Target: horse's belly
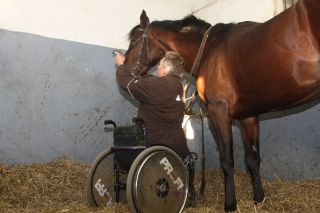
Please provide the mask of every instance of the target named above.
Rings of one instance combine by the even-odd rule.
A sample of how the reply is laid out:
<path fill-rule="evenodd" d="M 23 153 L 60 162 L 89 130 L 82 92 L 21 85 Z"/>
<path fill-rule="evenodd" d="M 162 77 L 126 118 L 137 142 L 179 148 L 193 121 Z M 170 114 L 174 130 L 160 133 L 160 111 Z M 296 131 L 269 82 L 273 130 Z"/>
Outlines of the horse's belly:
<path fill-rule="evenodd" d="M 262 79 L 256 82 L 252 81 L 246 85 L 242 85 L 238 93 L 239 98 L 236 104 L 235 109 L 236 114 L 243 116 L 250 116 L 248 114 L 255 115 L 267 112 L 287 109 L 302 104 L 306 103 L 311 100 L 320 96 L 320 60 L 312 63 L 304 61 L 297 62 L 289 69 L 281 71 L 287 74 L 281 75 L 275 73 L 268 78 Z"/>
<path fill-rule="evenodd" d="M 284 88 L 280 91 L 271 93 L 261 93 L 257 96 L 248 96 L 240 98 L 236 105 L 236 114 L 243 115 L 251 116 L 273 111 L 278 111 L 288 109 L 299 105 L 304 104 L 316 98 L 320 97 L 320 81 L 318 80 L 313 83 L 306 86 L 302 86 L 293 88 Z"/>

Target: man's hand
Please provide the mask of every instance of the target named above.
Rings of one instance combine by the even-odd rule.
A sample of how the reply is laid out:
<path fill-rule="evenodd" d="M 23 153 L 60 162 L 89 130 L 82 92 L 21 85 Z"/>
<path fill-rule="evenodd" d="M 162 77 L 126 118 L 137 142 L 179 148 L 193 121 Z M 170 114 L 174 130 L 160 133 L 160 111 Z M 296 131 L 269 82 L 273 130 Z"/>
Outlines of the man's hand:
<path fill-rule="evenodd" d="M 117 52 L 114 58 L 116 66 L 118 66 L 123 65 L 125 60 L 125 56 L 122 54 Z"/>

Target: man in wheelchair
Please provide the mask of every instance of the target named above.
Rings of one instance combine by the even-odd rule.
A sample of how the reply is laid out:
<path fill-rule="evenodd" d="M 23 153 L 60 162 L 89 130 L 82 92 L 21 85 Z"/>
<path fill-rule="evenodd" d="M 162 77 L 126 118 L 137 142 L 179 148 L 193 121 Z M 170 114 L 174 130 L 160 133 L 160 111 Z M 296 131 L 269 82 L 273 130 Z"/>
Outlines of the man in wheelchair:
<path fill-rule="evenodd" d="M 145 122 L 147 141 L 147 146 L 162 145 L 167 146 L 173 150 L 183 159 L 187 162 L 189 174 L 189 198 L 190 205 L 194 205 L 195 197 L 195 192 L 193 183 L 195 171 L 195 157 L 190 153 L 182 126 L 183 117 L 184 117 L 185 102 L 183 86 L 181 80 L 184 72 L 184 61 L 182 57 L 175 52 L 169 51 L 165 55 L 161 60 L 157 68 L 158 76 L 146 75 L 139 77 L 133 75 L 125 67 L 125 56 L 120 53 L 115 54 L 116 73 L 116 77 L 118 85 L 132 96 L 135 100 L 139 101 L 139 107 L 137 116 Z"/>

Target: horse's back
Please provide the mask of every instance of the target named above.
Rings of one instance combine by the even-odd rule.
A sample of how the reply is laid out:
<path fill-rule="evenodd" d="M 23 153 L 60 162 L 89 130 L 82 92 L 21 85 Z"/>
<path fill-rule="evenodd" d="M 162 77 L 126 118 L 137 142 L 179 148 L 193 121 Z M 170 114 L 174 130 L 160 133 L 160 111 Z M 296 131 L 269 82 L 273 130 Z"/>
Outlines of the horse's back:
<path fill-rule="evenodd" d="M 230 105 L 234 105 L 234 113 L 244 115 L 248 111 L 258 113 L 282 109 L 299 104 L 305 100 L 319 96 L 320 68 L 319 41 L 315 36 L 310 24 L 306 13 L 297 7 L 289 10 L 264 23 L 244 22 L 232 25 L 219 44 L 212 47 L 208 57 L 207 65 L 209 74 L 202 73 L 207 78 L 207 82 L 215 84 L 217 86 L 210 86 L 212 91 L 207 92 L 206 96 L 213 99 L 227 97 Z M 225 94 L 221 95 L 217 97 L 216 89 L 223 89 Z"/>

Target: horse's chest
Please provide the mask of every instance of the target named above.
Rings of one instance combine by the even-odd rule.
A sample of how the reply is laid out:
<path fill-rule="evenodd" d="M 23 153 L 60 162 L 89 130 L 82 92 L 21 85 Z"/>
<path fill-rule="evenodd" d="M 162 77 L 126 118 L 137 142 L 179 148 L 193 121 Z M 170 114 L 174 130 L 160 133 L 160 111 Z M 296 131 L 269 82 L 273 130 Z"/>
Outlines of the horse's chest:
<path fill-rule="evenodd" d="M 220 66 L 215 66 L 215 69 L 209 69 L 207 70 L 197 77 L 196 84 L 199 95 L 203 102 L 212 101 L 223 101 L 231 102 L 235 101 L 233 100 L 235 96 L 234 88 L 232 79 L 228 73 L 230 73 L 225 71 L 227 71 L 227 67 L 223 66 L 223 62 Z"/>
<path fill-rule="evenodd" d="M 199 96 L 201 100 L 205 103 L 206 103 L 206 99 L 204 94 L 206 86 L 205 82 L 205 78 L 203 76 L 199 76 L 196 81 L 196 85 L 198 93 Z"/>

